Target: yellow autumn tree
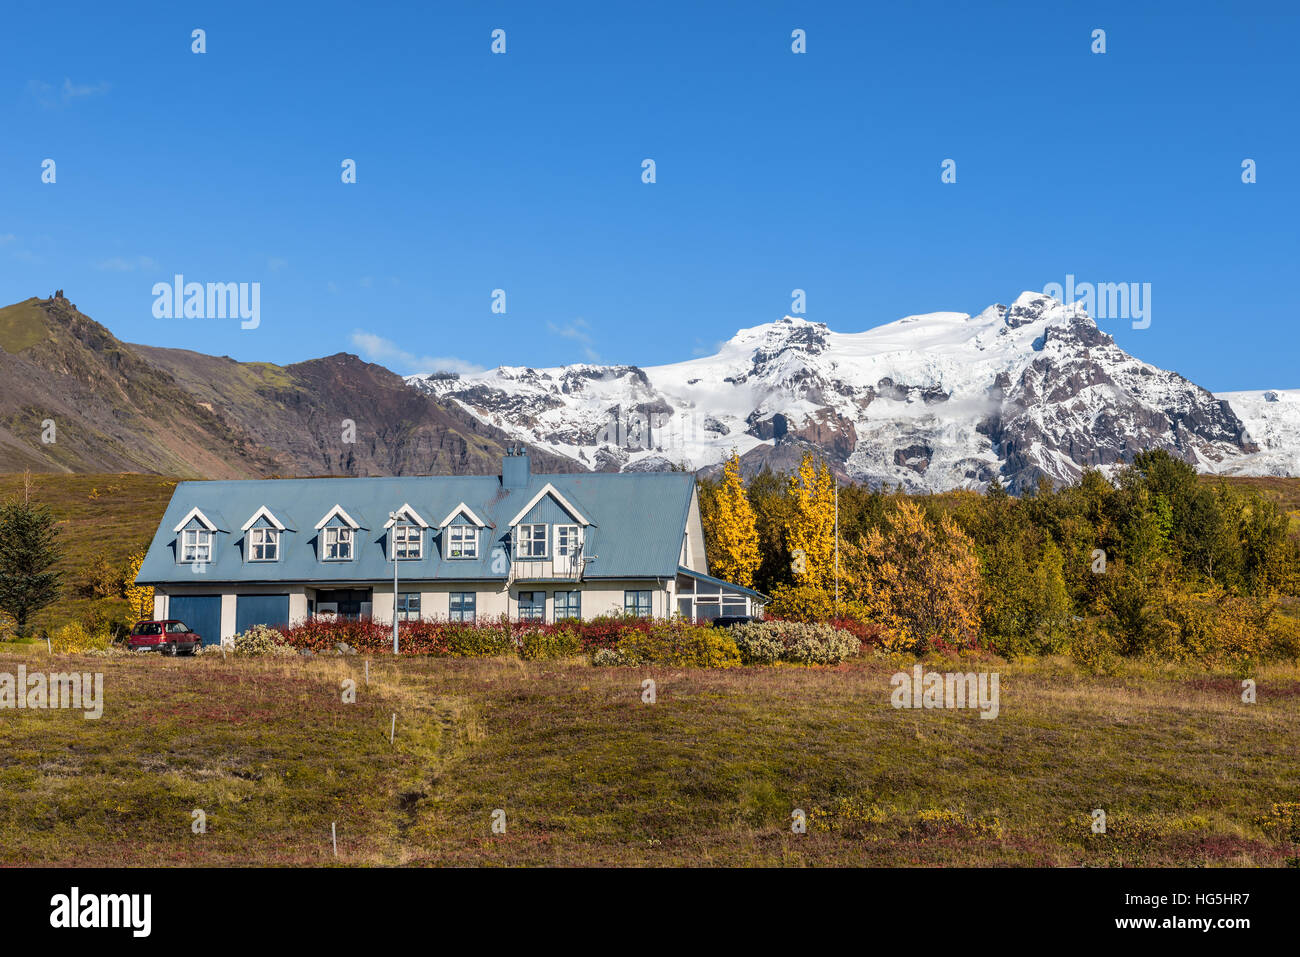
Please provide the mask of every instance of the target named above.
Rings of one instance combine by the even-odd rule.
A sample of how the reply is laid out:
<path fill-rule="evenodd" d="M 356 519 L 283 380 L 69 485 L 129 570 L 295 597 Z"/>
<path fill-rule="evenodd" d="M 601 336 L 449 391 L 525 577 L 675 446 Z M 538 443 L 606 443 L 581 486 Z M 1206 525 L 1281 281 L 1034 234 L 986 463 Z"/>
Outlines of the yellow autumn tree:
<path fill-rule="evenodd" d="M 970 538 L 947 514 L 937 522 L 928 519 L 920 507 L 902 498 L 886 513 L 882 528 L 874 528 L 854 542 L 842 542 L 841 571 L 848 597 L 863 604 L 871 618 L 885 627 L 884 645 L 891 650 L 923 652 L 937 643 L 957 648 L 974 646 L 980 634 L 981 580 L 979 561 Z"/>
<path fill-rule="evenodd" d="M 825 462 L 817 463 L 810 453 L 805 453 L 797 473 L 789 478 L 786 492 L 792 505 L 785 523 L 785 541 L 791 560 L 791 570 L 797 585 L 825 588 L 831 586 L 834 574 L 835 520 L 835 480 Z"/>
<path fill-rule="evenodd" d="M 709 536 L 710 571 L 716 576 L 745 587 L 752 587 L 754 575 L 759 565 L 759 542 L 754 513 L 740 476 L 739 456 L 734 450 L 724 465 L 722 481 L 713 498 Z"/>
<path fill-rule="evenodd" d="M 152 618 L 154 606 L 154 591 L 152 587 L 137 585 L 135 581 L 144 559 L 144 552 L 136 552 L 127 559 L 123 573 L 123 595 L 127 600 L 131 614 L 137 618 Z"/>

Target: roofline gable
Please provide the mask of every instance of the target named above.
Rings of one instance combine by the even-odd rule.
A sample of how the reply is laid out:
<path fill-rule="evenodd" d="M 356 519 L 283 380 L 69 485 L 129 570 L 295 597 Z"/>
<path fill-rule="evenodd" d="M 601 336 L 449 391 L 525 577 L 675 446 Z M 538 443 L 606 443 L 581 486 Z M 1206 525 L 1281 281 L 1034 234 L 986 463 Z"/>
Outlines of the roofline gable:
<path fill-rule="evenodd" d="M 486 528 L 487 526 L 471 508 L 466 503 L 461 502 L 437 525 L 439 529 L 446 528 L 454 519 L 457 515 L 462 513 L 466 515 L 472 523 L 476 525 L 480 528 Z"/>
<path fill-rule="evenodd" d="M 266 505 L 263 505 L 255 512 L 241 528 L 241 530 L 246 532 L 255 525 L 260 518 L 266 518 L 277 530 L 282 531 L 286 530 L 286 526 L 274 515 Z"/>
<path fill-rule="evenodd" d="M 318 531 L 327 525 L 336 516 L 340 518 L 350 527 L 354 530 L 362 528 L 342 507 L 340 504 L 336 504 L 314 527 Z"/>
<path fill-rule="evenodd" d="M 423 528 L 429 528 L 429 525 L 409 503 L 405 503 L 391 514 L 394 516 L 400 516 L 404 514 L 414 519 L 416 524 Z M 397 521 L 397 517 L 390 517 L 383 527 L 386 529 L 391 528 Z"/>
<path fill-rule="evenodd" d="M 217 527 L 197 506 L 190 510 L 180 522 L 175 527 L 173 531 L 177 533 L 181 532 L 190 521 L 196 518 L 203 524 L 208 531 L 213 532 L 219 531 Z"/>
<path fill-rule="evenodd" d="M 587 526 L 593 524 L 578 511 L 555 487 L 552 483 L 548 482 L 507 524 L 510 529 L 517 525 L 528 512 L 549 494 L 572 516 L 582 525 Z"/>

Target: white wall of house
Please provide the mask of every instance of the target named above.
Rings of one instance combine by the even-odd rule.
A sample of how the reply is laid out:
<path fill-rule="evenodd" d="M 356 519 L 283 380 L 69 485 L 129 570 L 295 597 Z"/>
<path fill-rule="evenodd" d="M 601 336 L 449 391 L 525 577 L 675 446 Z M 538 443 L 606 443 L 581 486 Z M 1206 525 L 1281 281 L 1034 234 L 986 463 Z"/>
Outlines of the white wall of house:
<path fill-rule="evenodd" d="M 428 620 L 444 620 L 449 616 L 451 592 L 473 591 L 476 596 L 476 613 L 479 620 L 499 618 L 503 614 L 518 619 L 518 596 L 520 591 L 544 591 L 546 595 L 546 621 L 554 621 L 555 591 L 581 590 L 582 594 L 582 616 L 588 620 L 602 615 L 623 613 L 625 590 L 648 590 L 652 592 L 652 612 L 655 617 L 670 617 L 676 610 L 676 583 L 674 579 L 629 579 L 608 581 L 519 583 L 505 589 L 504 583 L 496 587 L 484 582 L 399 582 L 398 593 L 417 591 L 421 594 L 421 617 Z M 169 618 L 169 595 L 218 594 L 221 598 L 221 639 L 235 635 L 238 596 L 242 594 L 265 594 L 269 591 L 288 592 L 290 623 L 298 623 L 306 619 L 309 593 L 314 594 L 318 585 L 257 583 L 232 584 L 223 583 L 212 585 L 171 584 L 155 588 L 154 617 Z M 323 588 L 351 587 L 372 589 L 372 619 L 391 624 L 394 608 L 392 583 L 340 585 L 335 583 L 321 584 Z"/>

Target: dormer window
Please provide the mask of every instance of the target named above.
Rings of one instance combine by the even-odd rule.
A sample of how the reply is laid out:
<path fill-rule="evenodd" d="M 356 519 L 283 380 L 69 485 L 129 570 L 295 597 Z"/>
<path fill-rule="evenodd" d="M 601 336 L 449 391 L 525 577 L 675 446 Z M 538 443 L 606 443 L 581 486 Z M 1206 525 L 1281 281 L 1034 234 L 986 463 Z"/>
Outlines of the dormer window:
<path fill-rule="evenodd" d="M 350 527 L 330 526 L 323 530 L 324 540 L 323 555 L 325 561 L 350 561 L 353 557 L 354 530 Z"/>
<path fill-rule="evenodd" d="M 478 529 L 471 525 L 452 525 L 447 528 L 448 539 L 447 554 L 449 559 L 476 559 L 478 555 Z"/>
<path fill-rule="evenodd" d="M 212 556 L 213 533 L 205 528 L 184 529 L 181 534 L 182 556 L 181 561 L 185 563 L 210 563 Z"/>
<path fill-rule="evenodd" d="M 250 561 L 278 561 L 280 540 L 280 529 L 260 527 L 251 529 L 249 533 Z"/>
<path fill-rule="evenodd" d="M 516 558 L 525 559 L 534 559 L 547 557 L 547 526 L 543 524 L 523 524 L 517 526 L 515 535 L 516 547 Z"/>
<path fill-rule="evenodd" d="M 393 554 L 397 560 L 419 560 L 422 556 L 422 528 L 415 524 L 399 524 L 392 525 L 391 533 L 393 537 Z"/>

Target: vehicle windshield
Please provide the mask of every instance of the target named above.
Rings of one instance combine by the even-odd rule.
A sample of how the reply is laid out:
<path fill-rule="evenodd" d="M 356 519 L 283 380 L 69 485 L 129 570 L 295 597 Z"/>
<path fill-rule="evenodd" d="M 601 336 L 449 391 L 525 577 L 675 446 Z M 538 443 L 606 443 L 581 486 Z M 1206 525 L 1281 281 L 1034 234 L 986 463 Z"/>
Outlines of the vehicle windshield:
<path fill-rule="evenodd" d="M 155 622 L 149 622 L 138 625 L 137 634 L 149 636 L 150 635 L 158 635 L 162 633 L 161 626 Z"/>

